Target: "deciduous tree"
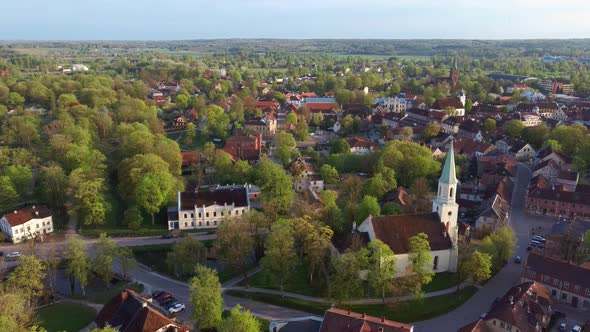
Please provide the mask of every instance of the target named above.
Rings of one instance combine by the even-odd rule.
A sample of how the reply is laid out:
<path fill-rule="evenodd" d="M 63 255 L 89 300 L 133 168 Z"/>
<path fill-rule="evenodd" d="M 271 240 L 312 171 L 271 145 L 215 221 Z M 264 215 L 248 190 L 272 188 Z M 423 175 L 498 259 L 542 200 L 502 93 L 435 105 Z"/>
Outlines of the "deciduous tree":
<path fill-rule="evenodd" d="M 217 236 L 216 247 L 220 260 L 228 267 L 241 273 L 244 277 L 247 286 L 248 284 L 248 277 L 247 273 L 249 268 L 253 262 L 254 246 L 254 234 L 251 233 L 251 228 L 247 221 L 238 218 L 236 219 L 225 219 L 217 229 Z"/>
<path fill-rule="evenodd" d="M 66 275 L 68 275 L 70 282 L 71 293 L 74 293 L 75 282 L 77 280 L 84 296 L 85 294 L 85 288 L 88 283 L 89 275 L 91 268 L 91 261 L 88 255 L 85 242 L 81 239 L 72 237 L 67 240 L 64 253 L 64 258 L 66 262 Z"/>
<path fill-rule="evenodd" d="M 368 277 L 369 285 L 375 290 L 379 292 L 382 298 L 382 304 L 385 305 L 385 293 L 392 288 L 395 277 L 396 269 L 396 256 L 388 245 L 379 240 L 373 240 L 368 244 L 369 254 L 369 272 Z"/>
<path fill-rule="evenodd" d="M 297 257 L 294 244 L 293 232 L 291 227 L 287 222 L 279 221 L 272 226 L 271 231 L 265 243 L 265 255 L 260 262 L 262 266 L 271 276 L 274 284 L 279 287 L 281 293 L 281 297 L 284 297 L 283 291 L 285 286 L 292 274 L 297 264 Z"/>
<path fill-rule="evenodd" d="M 261 329 L 261 325 L 259 321 L 249 311 L 244 309 L 238 304 L 233 308 L 231 310 L 229 315 L 217 328 L 217 332 L 259 332 Z"/>
<path fill-rule="evenodd" d="M 219 325 L 222 321 L 223 306 L 223 302 L 221 294 L 222 289 L 216 271 L 198 264 L 194 270 L 194 276 L 190 281 L 190 300 L 193 307 L 191 317 L 198 325 L 199 329 L 209 329 Z"/>
<path fill-rule="evenodd" d="M 113 264 L 115 256 L 117 252 L 117 247 L 115 243 L 111 238 L 107 237 L 105 233 L 101 233 L 97 241 L 94 246 L 95 248 L 95 254 L 94 258 L 92 262 L 94 272 L 104 281 L 107 288 L 109 288 L 111 280 L 114 274 L 114 268 Z"/>
<path fill-rule="evenodd" d="M 171 252 L 168 253 L 166 261 L 169 266 L 173 269 L 174 273 L 177 277 L 185 278 L 191 275 L 194 271 L 197 265 L 204 262 L 206 258 L 205 246 L 202 242 L 189 236 L 182 239 L 174 244 Z"/>

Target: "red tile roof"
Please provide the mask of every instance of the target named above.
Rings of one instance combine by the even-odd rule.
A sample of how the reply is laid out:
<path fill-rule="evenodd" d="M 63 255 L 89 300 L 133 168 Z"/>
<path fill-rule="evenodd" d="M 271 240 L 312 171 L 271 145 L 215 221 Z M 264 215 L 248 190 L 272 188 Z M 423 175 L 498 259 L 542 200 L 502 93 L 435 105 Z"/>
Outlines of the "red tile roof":
<path fill-rule="evenodd" d="M 5 214 L 4 216 L 7 220 L 9 224 L 13 227 L 23 224 L 33 219 L 38 219 L 45 218 L 51 216 L 51 211 L 47 207 L 43 206 L 33 206 L 18 210 L 13 211 L 15 212 Z"/>
<path fill-rule="evenodd" d="M 330 308 L 325 312 L 323 321 L 321 326 L 319 332 L 400 332 L 413 332 L 413 326 L 393 321 L 386 319 L 353 312 L 335 308 Z"/>
<path fill-rule="evenodd" d="M 309 110 L 312 111 L 322 111 L 331 110 L 335 109 L 336 105 L 335 103 L 307 103 L 306 105 Z"/>

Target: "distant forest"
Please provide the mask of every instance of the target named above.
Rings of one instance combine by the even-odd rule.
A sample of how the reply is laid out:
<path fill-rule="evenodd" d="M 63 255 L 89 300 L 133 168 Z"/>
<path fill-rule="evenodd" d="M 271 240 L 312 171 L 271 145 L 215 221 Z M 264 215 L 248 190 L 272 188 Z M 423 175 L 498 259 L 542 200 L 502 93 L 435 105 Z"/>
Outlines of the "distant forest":
<path fill-rule="evenodd" d="M 141 53 L 152 50 L 157 51 L 180 52 L 203 54 L 230 54 L 260 52 L 321 53 L 348 55 L 403 56 L 457 55 L 474 57 L 499 58 L 508 56 L 537 57 L 547 55 L 581 57 L 590 57 L 590 39 L 504 40 L 366 40 L 354 39 L 350 40 L 330 39 L 293 40 L 279 39 L 214 39 L 212 40 L 155 41 L 0 41 L 0 47 L 4 49 L 46 49 L 88 51 L 110 51 L 114 53 Z"/>

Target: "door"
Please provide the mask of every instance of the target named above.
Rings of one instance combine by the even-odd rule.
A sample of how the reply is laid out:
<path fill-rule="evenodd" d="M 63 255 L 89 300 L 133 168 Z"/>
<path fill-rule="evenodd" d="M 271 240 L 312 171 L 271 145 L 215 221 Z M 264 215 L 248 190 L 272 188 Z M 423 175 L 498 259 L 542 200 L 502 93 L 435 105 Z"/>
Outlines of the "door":
<path fill-rule="evenodd" d="M 572 301 L 571 303 L 573 307 L 578 307 L 578 297 L 574 296 L 572 297 Z"/>

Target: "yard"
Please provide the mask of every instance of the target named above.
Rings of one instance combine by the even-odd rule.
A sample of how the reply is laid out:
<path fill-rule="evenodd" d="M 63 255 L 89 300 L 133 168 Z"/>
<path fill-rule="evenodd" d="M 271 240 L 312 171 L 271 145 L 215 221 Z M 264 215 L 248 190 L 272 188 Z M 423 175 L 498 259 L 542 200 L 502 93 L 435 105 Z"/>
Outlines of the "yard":
<path fill-rule="evenodd" d="M 37 311 L 41 327 L 45 328 L 49 332 L 56 332 L 60 331 L 71 332 L 76 332 L 88 325 L 96 318 L 96 311 L 92 308 L 81 304 L 75 303 L 65 302 L 48 306 Z"/>
<path fill-rule="evenodd" d="M 474 287 L 467 287 L 456 293 L 423 299 L 422 301 L 411 301 L 394 304 L 389 304 L 384 307 L 380 304 L 362 305 L 343 305 L 342 308 L 378 317 L 385 317 L 392 320 L 408 323 L 429 319 L 451 311 L 463 304 L 478 290 Z M 323 315 L 324 311 L 331 307 L 331 303 L 319 303 L 289 298 L 282 299 L 280 296 L 273 295 L 261 294 L 230 290 L 225 292 L 231 296 L 240 297 L 303 311 L 318 315 Z"/>
<path fill-rule="evenodd" d="M 172 249 L 172 244 L 165 244 L 163 245 L 152 245 L 132 247 L 134 255 L 138 262 L 161 274 L 177 279 L 166 261 L 167 255 Z M 214 268 L 218 271 L 219 280 L 222 283 L 237 276 L 240 273 L 227 268 L 220 268 L 218 263 L 217 265 L 215 260 L 208 260 L 205 265 Z M 211 241 L 203 241 L 206 247 L 211 247 L 214 243 Z"/>
<path fill-rule="evenodd" d="M 307 268 L 304 266 L 298 268 L 291 274 L 291 278 L 285 286 L 284 291 L 289 292 L 318 297 L 328 297 L 327 287 L 317 278 L 314 285 L 310 286 L 308 282 Z M 422 290 L 426 293 L 443 290 L 457 286 L 457 277 L 456 273 L 443 272 L 435 275 L 431 283 L 423 286 Z M 249 278 L 249 287 L 279 290 L 272 282 L 271 275 L 262 270 Z M 246 286 L 245 280 L 238 285 Z M 374 297 L 380 297 L 368 293 L 367 296 Z"/>
<path fill-rule="evenodd" d="M 85 300 L 92 303 L 100 304 L 104 304 L 120 293 L 125 289 L 130 289 L 141 294 L 145 288 L 142 284 L 119 281 L 117 284 L 113 285 L 109 288 L 103 288 L 95 290 L 89 289 L 86 293 L 86 297 L 79 294 L 72 296 L 73 298 Z"/>

